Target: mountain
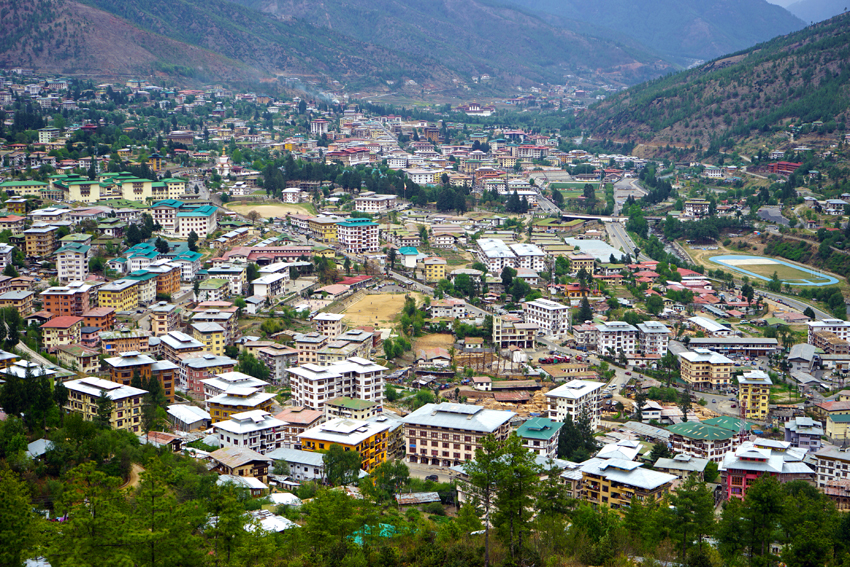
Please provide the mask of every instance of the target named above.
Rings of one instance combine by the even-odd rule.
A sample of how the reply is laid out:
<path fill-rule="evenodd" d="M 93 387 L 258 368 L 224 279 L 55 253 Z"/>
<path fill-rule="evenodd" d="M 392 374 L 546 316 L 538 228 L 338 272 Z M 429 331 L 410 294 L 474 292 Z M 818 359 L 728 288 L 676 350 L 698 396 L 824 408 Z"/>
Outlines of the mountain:
<path fill-rule="evenodd" d="M 792 3 L 786 7 L 787 10 L 805 22 L 819 22 L 833 17 L 847 11 L 848 2 L 845 0 L 799 0 Z"/>
<path fill-rule="evenodd" d="M 405 53 L 428 64 L 433 60 L 464 76 L 491 75 L 512 83 L 531 81 L 563 83 L 566 74 L 599 74 L 613 82 L 630 84 L 674 70 L 674 65 L 632 41 L 618 42 L 553 25 L 526 10 L 481 0 L 311 0 L 230 0 L 242 5 L 273 15 L 284 21 L 300 20 L 367 42 Z"/>
<path fill-rule="evenodd" d="M 728 147 L 751 138 L 758 138 L 783 129 L 783 121 L 792 120 L 806 122 L 822 121 L 829 127 L 847 120 L 850 104 L 850 13 L 682 72 L 630 88 L 595 105 L 580 117 L 580 123 L 593 137 L 644 143 L 650 146 L 674 145 L 679 146 Z"/>
<path fill-rule="evenodd" d="M 556 18 L 553 22 L 574 29 L 575 21 L 590 24 L 595 28 L 604 29 L 635 40 L 668 58 L 684 63 L 713 59 L 723 54 L 744 49 L 777 36 L 801 29 L 805 23 L 781 7 L 759 0 L 645 0 L 638 2 L 631 0 L 596 0 L 589 2 L 574 0 L 503 0 L 509 5 L 522 7 L 535 13 L 546 14 Z"/>

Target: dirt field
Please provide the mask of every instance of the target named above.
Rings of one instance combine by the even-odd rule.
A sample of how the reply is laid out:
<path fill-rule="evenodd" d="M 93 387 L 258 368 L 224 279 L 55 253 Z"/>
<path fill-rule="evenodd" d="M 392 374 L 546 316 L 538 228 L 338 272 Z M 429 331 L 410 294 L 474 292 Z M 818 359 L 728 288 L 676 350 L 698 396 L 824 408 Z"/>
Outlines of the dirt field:
<path fill-rule="evenodd" d="M 314 214 L 314 210 L 310 204 L 238 204 L 228 203 L 226 207 L 241 214 L 246 214 L 252 210 L 257 212 L 264 218 L 284 217 L 287 213 L 294 214 Z"/>
<path fill-rule="evenodd" d="M 405 294 L 380 294 L 378 295 L 368 295 L 359 301 L 351 305 L 345 312 L 345 321 L 352 326 L 370 325 L 375 326 L 387 326 L 397 320 L 404 305 Z M 413 293 L 418 305 L 422 302 L 421 294 Z"/>
<path fill-rule="evenodd" d="M 429 334 L 415 339 L 413 346 L 415 353 L 418 349 L 437 348 L 444 348 L 448 350 L 452 345 L 454 341 L 453 339 L 453 335 L 440 333 L 438 334 Z"/>

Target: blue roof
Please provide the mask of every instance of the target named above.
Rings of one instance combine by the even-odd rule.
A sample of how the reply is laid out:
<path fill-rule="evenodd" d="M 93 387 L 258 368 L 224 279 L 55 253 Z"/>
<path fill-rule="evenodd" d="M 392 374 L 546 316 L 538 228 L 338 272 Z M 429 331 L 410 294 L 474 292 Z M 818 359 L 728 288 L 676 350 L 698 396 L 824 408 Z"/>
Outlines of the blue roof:
<path fill-rule="evenodd" d="M 176 208 L 181 208 L 184 204 L 183 202 L 178 200 L 172 199 L 166 199 L 157 202 L 152 205 L 152 207 L 158 207 L 160 206 Z"/>
<path fill-rule="evenodd" d="M 404 255 L 419 255 L 418 250 L 414 247 L 401 247 L 399 250 L 399 254 Z"/>
<path fill-rule="evenodd" d="M 192 210 L 181 211 L 177 213 L 177 217 L 184 217 L 211 216 L 215 214 L 217 210 L 217 207 L 209 205 L 205 205 Z"/>
<path fill-rule="evenodd" d="M 172 257 L 173 260 L 180 260 L 184 261 L 193 262 L 202 259 L 202 254 L 198 252 L 186 251 Z"/>
<path fill-rule="evenodd" d="M 338 225 L 347 227 L 368 226 L 377 226 L 377 223 L 374 222 L 367 218 L 354 218 L 343 221 L 337 223 Z"/>

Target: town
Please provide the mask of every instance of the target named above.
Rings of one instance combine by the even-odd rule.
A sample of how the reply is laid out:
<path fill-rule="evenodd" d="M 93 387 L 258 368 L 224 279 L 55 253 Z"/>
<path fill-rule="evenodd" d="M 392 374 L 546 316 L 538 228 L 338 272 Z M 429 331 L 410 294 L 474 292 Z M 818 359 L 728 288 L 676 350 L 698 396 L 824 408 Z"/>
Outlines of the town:
<path fill-rule="evenodd" d="M 333 515 L 351 505 L 351 519 L 328 536 L 350 542 L 395 537 L 427 516 L 446 540 L 487 534 L 486 552 L 521 563 L 532 559 L 523 539 L 534 526 L 538 558 L 547 544 L 583 557 L 584 564 L 610 564 L 612 553 L 690 564 L 749 553 L 801 565 L 828 564 L 822 549 L 811 563 L 790 559 L 805 546 L 808 522 L 791 529 L 780 512 L 763 519 L 766 529 L 745 542 L 723 531 L 753 514 L 748 506 L 784 486 L 811 507 L 849 511 L 850 323 L 847 319 L 845 245 L 850 196 L 827 187 L 829 161 L 847 153 L 850 133 L 798 142 L 824 124 L 789 125 L 786 145 L 731 164 L 644 158 L 621 146 L 581 147 L 556 128 L 524 127 L 521 117 L 478 102 L 417 112 L 358 101 L 286 99 L 219 88 L 188 90 L 135 81 L 117 85 L 7 72 L 0 79 L 0 104 L 4 105 L 0 231 L 0 408 L 0 457 L 23 479 L 33 479 L 38 514 L 66 526 L 53 542 L 21 548 L 31 565 L 69 565 L 87 500 L 104 496 L 92 486 L 119 479 L 112 491 L 166 481 L 167 469 L 206 478 L 238 495 L 199 530 L 224 546 L 225 514 L 234 514 L 242 537 L 302 530 L 317 539 L 319 514 Z M 590 529 L 582 510 L 592 510 L 626 536 L 615 545 Z M 385 516 L 369 524 L 355 507 L 364 499 L 383 506 Z M 673 525 L 659 536 L 634 527 L 663 514 Z M 570 521 L 585 530 L 581 540 L 555 541 Z M 339 559 L 326 540 L 313 547 L 325 562 Z M 77 483 L 80 499 L 58 488 L 58 478 Z M 179 506 L 209 493 L 195 487 L 180 496 Z M 104 430 L 122 437 L 83 449 Z M 813 512 L 811 522 L 847 522 Z M 19 483 L 1 471 L 5 492 Z M 86 565 L 111 558 L 93 550 Z"/>

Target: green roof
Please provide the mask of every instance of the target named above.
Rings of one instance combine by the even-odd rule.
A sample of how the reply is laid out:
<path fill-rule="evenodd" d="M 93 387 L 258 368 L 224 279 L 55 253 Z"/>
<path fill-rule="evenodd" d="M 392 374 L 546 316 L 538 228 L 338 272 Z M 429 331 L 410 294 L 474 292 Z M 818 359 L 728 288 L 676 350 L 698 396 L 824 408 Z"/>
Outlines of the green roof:
<path fill-rule="evenodd" d="M 60 239 L 63 242 L 87 242 L 92 239 L 91 235 L 82 233 L 72 233 Z"/>
<path fill-rule="evenodd" d="M 42 186 L 46 186 L 47 184 L 46 182 L 32 181 L 8 181 L 6 182 L 0 183 L 0 187 L 11 187 L 30 186 L 35 185 Z"/>
<path fill-rule="evenodd" d="M 352 398 L 344 396 L 329 400 L 326 404 L 337 406 L 352 410 L 361 410 L 370 408 L 376 405 L 377 402 L 367 400 Z"/>
<path fill-rule="evenodd" d="M 229 284 L 229 281 L 226 279 L 214 278 L 210 278 L 199 283 L 199 290 L 208 289 L 219 289 L 224 286 Z"/>
<path fill-rule="evenodd" d="M 832 421 L 836 423 L 850 423 L 850 414 L 834 414 L 830 413 L 827 418 L 827 419 Z"/>
<path fill-rule="evenodd" d="M 733 432 L 730 430 L 708 424 L 704 422 L 682 422 L 667 427 L 667 430 L 674 434 L 683 435 L 681 436 L 694 439 L 711 440 L 723 440 L 732 438 Z"/>
<path fill-rule="evenodd" d="M 548 440 L 557 434 L 564 423 L 541 417 L 537 417 L 528 420 L 517 429 L 517 436 L 523 438 L 542 440 Z"/>
<path fill-rule="evenodd" d="M 703 423 L 722 428 L 734 433 L 738 433 L 742 428 L 747 431 L 751 430 L 752 424 L 749 423 L 737 418 L 725 416 L 720 416 L 704 420 Z"/>

